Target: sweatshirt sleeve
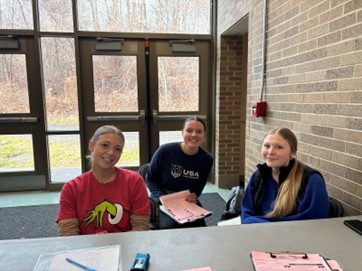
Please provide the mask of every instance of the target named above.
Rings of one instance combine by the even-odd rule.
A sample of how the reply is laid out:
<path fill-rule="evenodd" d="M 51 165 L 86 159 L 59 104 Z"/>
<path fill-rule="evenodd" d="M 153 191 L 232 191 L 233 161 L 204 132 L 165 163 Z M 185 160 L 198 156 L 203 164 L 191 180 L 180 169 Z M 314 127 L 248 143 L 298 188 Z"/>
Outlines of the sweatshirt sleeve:
<path fill-rule="evenodd" d="M 309 181 L 305 192 L 299 200 L 299 205 L 298 212 L 295 214 L 281 218 L 280 221 L 296 220 L 313 219 L 318 219 L 327 218 L 329 213 L 329 199 L 327 190 L 325 182 L 319 174 L 315 173 L 309 177 Z"/>
<path fill-rule="evenodd" d="M 160 168 L 159 164 L 162 162 L 161 159 L 161 149 L 158 149 L 155 153 L 150 162 L 146 176 L 145 180 L 148 188 L 151 194 L 151 198 L 152 198 L 157 202 L 159 202 L 159 199 L 164 193 L 160 185 L 160 179 L 161 181 L 159 169 Z"/>

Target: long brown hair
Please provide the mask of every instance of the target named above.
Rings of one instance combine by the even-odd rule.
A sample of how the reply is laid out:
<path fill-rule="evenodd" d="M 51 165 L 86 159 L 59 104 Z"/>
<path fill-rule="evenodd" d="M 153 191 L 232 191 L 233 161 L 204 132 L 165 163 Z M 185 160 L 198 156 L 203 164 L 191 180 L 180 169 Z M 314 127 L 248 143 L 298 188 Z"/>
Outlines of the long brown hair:
<path fill-rule="evenodd" d="M 294 157 L 290 159 L 294 159 L 294 163 L 288 175 L 284 181 L 281 185 L 279 189 L 277 197 L 272 211 L 265 216 L 270 217 L 280 217 L 289 215 L 293 213 L 297 207 L 297 200 L 298 194 L 301 184 L 304 166 L 302 162 L 298 161 L 296 157 L 297 147 L 297 138 L 291 130 L 287 128 L 277 128 L 269 131 L 266 136 L 274 134 L 277 134 L 287 141 L 291 149 L 291 151 Z"/>

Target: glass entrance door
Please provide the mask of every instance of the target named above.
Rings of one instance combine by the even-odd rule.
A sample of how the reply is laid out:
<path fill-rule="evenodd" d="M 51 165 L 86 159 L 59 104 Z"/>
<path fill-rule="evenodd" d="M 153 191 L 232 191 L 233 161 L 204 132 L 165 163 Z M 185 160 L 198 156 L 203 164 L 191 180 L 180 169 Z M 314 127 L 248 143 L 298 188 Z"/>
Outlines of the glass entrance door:
<path fill-rule="evenodd" d="M 80 52 L 81 83 L 82 117 L 84 125 L 84 134 L 83 143 L 86 147 L 89 140 L 97 128 L 103 125 L 114 125 L 120 128 L 125 134 L 126 142 L 119 166 L 135 169 L 139 167 L 141 161 L 146 160 L 147 154 L 147 130 L 146 117 L 147 95 L 145 52 L 144 42 L 141 40 L 131 40 L 100 38 L 85 38 L 80 40 Z"/>
<path fill-rule="evenodd" d="M 210 127 L 209 118 L 211 110 L 210 67 L 210 45 L 208 41 L 181 40 L 163 40 L 150 43 L 150 87 L 151 97 L 149 107 L 149 113 L 151 116 L 151 132 L 150 137 L 153 141 L 149 142 L 152 154 L 161 144 L 169 142 L 182 140 L 181 130 L 185 119 L 191 115 L 197 115 L 204 119 L 205 123 Z M 203 146 L 208 150 L 212 146 Z"/>
<path fill-rule="evenodd" d="M 141 40 L 97 38 L 85 38 L 80 40 L 81 75 L 83 119 L 85 135 L 83 144 L 86 145 L 94 132 L 100 126 L 110 124 L 115 125 L 125 132 L 126 142 L 124 152 L 119 163 L 120 166 L 136 169 L 141 165 L 148 162 L 159 145 L 168 142 L 182 140 L 181 131 L 184 120 L 191 115 L 198 115 L 208 122 L 210 93 L 209 88 L 209 63 L 210 47 L 208 42 L 156 40 Z"/>
<path fill-rule="evenodd" d="M 2 36 L 0 40 L 0 142 L 0 191 L 28 190 L 41 189 L 47 188 L 47 167 L 46 153 L 44 125 L 43 103 L 38 48 L 37 42 L 31 37 Z"/>

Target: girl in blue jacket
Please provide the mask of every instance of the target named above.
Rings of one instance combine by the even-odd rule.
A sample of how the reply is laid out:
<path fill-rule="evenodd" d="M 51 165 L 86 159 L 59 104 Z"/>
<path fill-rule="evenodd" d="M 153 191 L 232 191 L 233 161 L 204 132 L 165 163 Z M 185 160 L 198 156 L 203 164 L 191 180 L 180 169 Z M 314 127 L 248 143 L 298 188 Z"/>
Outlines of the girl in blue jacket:
<path fill-rule="evenodd" d="M 269 131 L 262 143 L 261 153 L 266 163 L 257 165 L 257 170 L 253 173 L 245 190 L 241 206 L 242 210 L 241 220 L 243 224 L 281 221 L 327 218 L 329 211 L 329 199 L 324 180 L 321 174 L 317 171 L 297 160 L 296 156 L 297 148 L 297 140 L 292 131 L 287 128 L 279 128 Z"/>

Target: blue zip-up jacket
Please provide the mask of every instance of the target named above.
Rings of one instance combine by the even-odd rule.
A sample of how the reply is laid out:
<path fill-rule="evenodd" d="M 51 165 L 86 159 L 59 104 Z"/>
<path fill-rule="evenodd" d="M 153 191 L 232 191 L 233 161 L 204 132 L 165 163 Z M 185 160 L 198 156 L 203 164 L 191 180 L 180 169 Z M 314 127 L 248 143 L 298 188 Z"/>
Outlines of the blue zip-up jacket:
<path fill-rule="evenodd" d="M 315 172 L 310 175 L 307 183 L 302 192 L 298 194 L 297 205 L 297 210 L 293 213 L 287 216 L 274 218 L 265 217 L 265 215 L 271 211 L 278 193 L 279 185 L 273 178 L 271 173 L 271 169 L 264 164 L 260 166 L 252 175 L 244 193 L 241 205 L 242 211 L 241 218 L 242 224 L 257 223 L 279 221 L 301 220 L 308 219 L 314 219 L 327 218 L 329 211 L 329 198 L 325 182 L 320 174 Z M 256 208 L 254 199 L 256 190 L 254 187 L 255 178 L 258 170 L 262 170 L 261 177 L 264 180 L 259 184 L 264 186 L 264 192 L 259 204 L 258 208 Z M 284 176 L 286 177 L 292 167 L 287 167 Z"/>

